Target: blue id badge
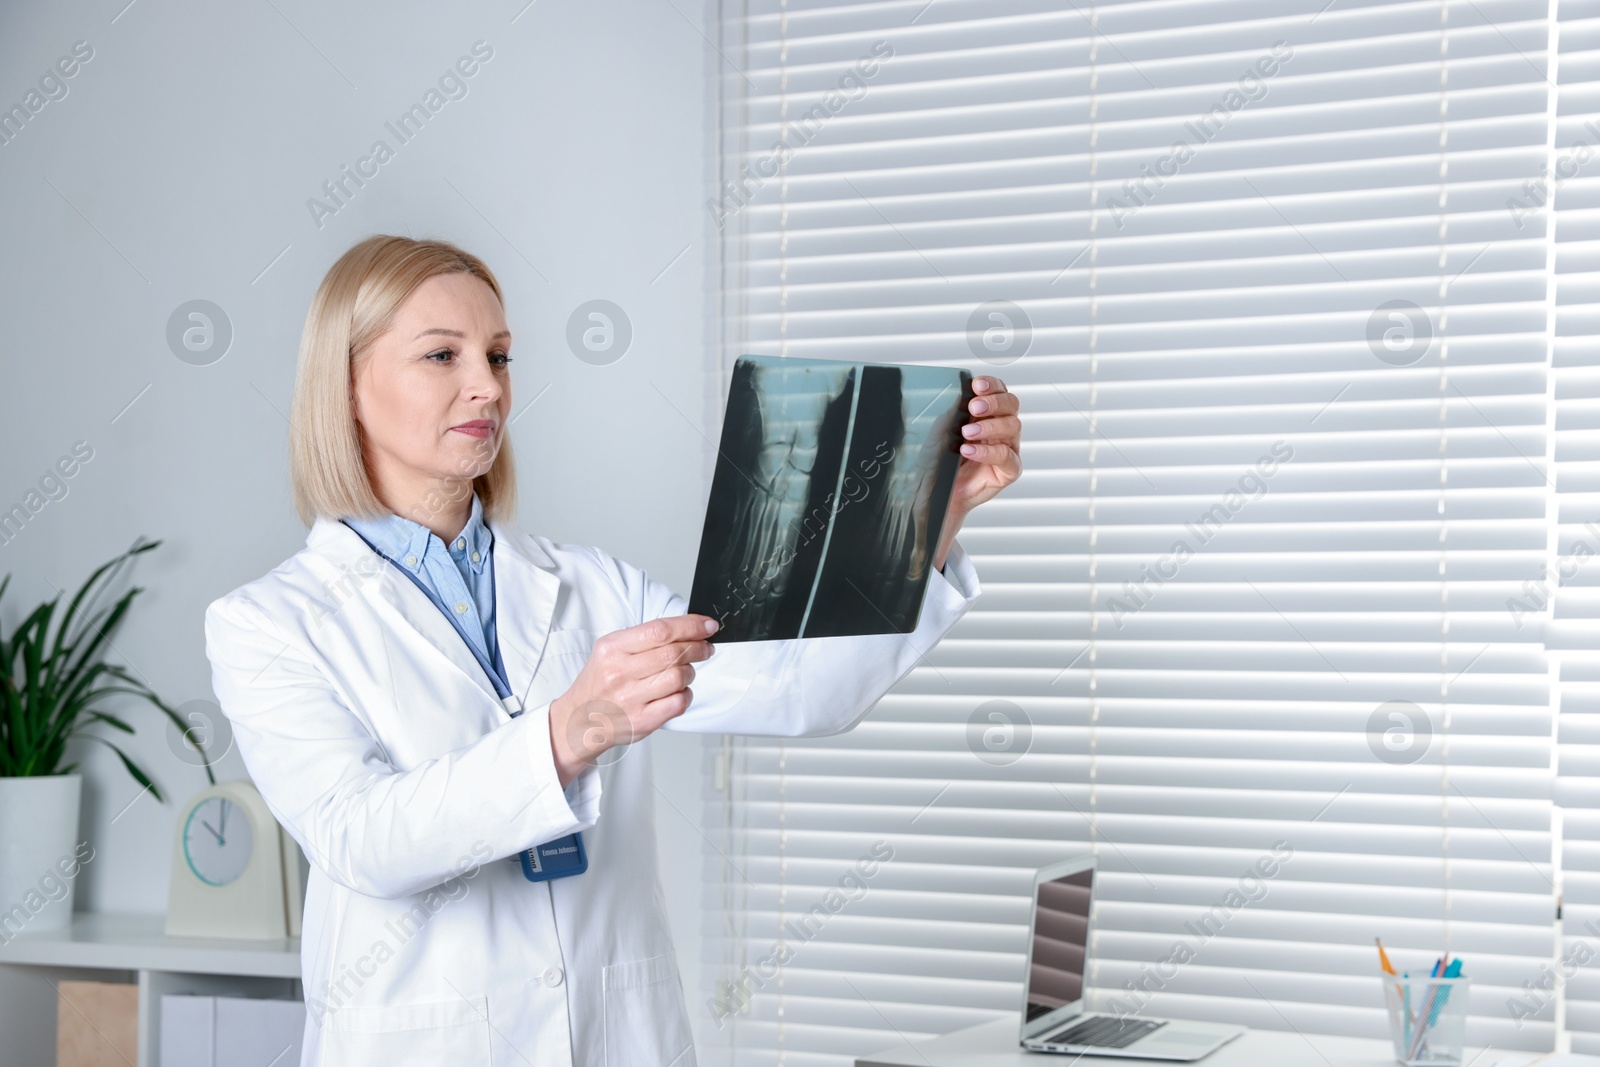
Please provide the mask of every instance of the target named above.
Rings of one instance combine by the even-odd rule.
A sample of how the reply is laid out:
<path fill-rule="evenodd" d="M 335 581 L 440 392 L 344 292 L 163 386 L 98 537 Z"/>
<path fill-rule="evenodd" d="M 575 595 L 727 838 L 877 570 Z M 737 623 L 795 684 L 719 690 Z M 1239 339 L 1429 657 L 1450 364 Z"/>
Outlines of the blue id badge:
<path fill-rule="evenodd" d="M 575 833 L 537 846 L 520 854 L 520 860 L 525 879 L 534 882 L 549 880 L 583 873 L 587 868 L 587 858 L 581 833 Z"/>
<path fill-rule="evenodd" d="M 539 882 L 585 873 L 588 865 L 581 832 L 543 843 L 521 853 L 519 858 L 524 876 L 528 881 Z M 504 700 L 510 715 L 514 718 L 522 713 L 521 703 L 513 697 Z"/>

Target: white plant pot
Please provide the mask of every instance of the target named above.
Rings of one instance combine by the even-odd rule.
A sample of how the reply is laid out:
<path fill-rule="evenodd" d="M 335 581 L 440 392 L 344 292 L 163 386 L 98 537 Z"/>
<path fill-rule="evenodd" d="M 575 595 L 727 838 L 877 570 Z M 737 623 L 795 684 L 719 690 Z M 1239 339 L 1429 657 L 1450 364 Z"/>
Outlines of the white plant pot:
<path fill-rule="evenodd" d="M 79 847 L 78 830 L 82 777 L 76 774 L 41 777 L 0 777 L 0 944 L 21 933 L 63 929 L 71 924 L 77 872 L 92 854 L 86 844 Z"/>

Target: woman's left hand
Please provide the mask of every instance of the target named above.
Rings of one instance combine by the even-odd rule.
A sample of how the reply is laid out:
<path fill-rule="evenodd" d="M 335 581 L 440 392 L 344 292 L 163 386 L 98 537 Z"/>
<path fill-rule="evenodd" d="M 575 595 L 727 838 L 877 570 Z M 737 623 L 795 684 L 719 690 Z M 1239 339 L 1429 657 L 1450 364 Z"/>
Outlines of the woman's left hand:
<path fill-rule="evenodd" d="M 1000 379 L 990 376 L 973 378 L 974 397 L 968 404 L 969 419 L 962 428 L 963 443 L 960 447 L 962 457 L 956 476 L 948 510 L 935 559 L 935 567 L 942 571 L 949 549 L 966 517 L 974 508 L 990 499 L 1019 478 L 1021 472 L 1019 402 Z"/>

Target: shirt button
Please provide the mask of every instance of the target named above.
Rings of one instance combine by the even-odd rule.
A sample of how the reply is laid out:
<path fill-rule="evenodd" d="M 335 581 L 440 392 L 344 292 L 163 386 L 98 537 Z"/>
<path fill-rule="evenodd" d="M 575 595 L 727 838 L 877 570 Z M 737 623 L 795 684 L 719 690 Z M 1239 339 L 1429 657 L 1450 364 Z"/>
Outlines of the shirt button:
<path fill-rule="evenodd" d="M 558 987 L 562 982 L 564 977 L 562 969 L 553 966 L 546 969 L 542 976 L 543 981 L 546 986 L 552 988 Z"/>
<path fill-rule="evenodd" d="M 466 602 L 456 602 L 455 609 L 458 614 L 465 614 L 468 609 Z"/>
<path fill-rule="evenodd" d="M 471 555 L 471 561 L 475 563 L 479 562 L 481 558 L 478 552 L 474 551 Z"/>
<path fill-rule="evenodd" d="M 408 555 L 405 560 L 407 566 L 414 568 L 417 564 L 417 557 L 414 555 Z"/>

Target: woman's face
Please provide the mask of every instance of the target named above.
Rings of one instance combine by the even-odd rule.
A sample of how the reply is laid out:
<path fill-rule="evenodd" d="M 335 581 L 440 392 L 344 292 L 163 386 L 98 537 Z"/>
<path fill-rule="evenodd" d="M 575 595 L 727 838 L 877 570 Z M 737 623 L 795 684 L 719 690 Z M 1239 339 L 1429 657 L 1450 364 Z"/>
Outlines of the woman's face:
<path fill-rule="evenodd" d="M 501 305 L 487 284 L 466 272 L 433 276 L 418 287 L 396 312 L 391 328 L 376 340 L 355 367 L 353 388 L 366 461 L 378 492 L 402 498 L 384 502 L 397 510 L 417 503 L 417 495 L 447 483 L 467 482 L 490 469 L 504 434 L 511 401 L 508 364 L 511 340 Z"/>

